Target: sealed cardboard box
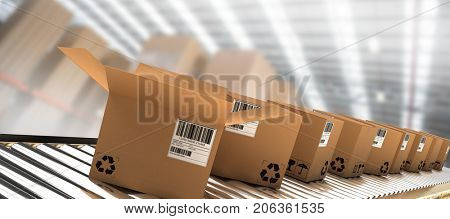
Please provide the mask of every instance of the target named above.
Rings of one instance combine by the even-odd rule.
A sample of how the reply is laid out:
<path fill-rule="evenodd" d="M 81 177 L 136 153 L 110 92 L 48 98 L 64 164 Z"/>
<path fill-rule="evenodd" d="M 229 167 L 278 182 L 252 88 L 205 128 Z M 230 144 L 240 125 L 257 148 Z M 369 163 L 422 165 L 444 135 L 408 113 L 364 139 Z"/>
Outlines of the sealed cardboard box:
<path fill-rule="evenodd" d="M 232 113 L 228 112 L 228 106 L 222 92 L 202 91 L 196 87 L 189 89 L 183 86 L 178 86 L 170 81 L 162 81 L 157 77 L 151 77 L 151 72 L 152 67 L 148 66 L 142 74 L 133 74 L 103 65 L 85 49 L 69 48 L 60 48 L 67 56 L 109 92 L 108 100 L 89 177 L 93 179 L 164 198 L 202 198 L 218 147 L 220 139 L 225 125 L 247 122 L 241 112 Z M 155 75 L 167 73 L 169 75 L 175 73 L 165 72 L 155 68 Z M 230 120 L 237 116 L 236 123 Z M 195 81 L 199 86 L 203 83 Z"/>
<path fill-rule="evenodd" d="M 280 188 L 288 163 L 290 157 L 296 141 L 302 121 L 302 117 L 297 114 L 273 104 L 263 101 L 235 94 L 231 94 L 228 99 L 232 104 L 232 112 L 244 110 L 262 110 L 258 121 L 255 121 L 227 126 L 222 136 L 212 171 L 212 175 L 234 179 L 254 184 L 275 188 Z"/>
<path fill-rule="evenodd" d="M 412 147 L 407 159 L 403 168 L 403 170 L 410 172 L 419 172 L 424 166 L 426 157 L 430 149 L 433 140 L 432 136 L 428 135 L 427 133 L 421 132 L 417 132 L 413 130 L 409 129 L 405 129 L 408 131 L 412 132 L 417 135 L 415 139 L 414 139 Z"/>
<path fill-rule="evenodd" d="M 272 79 L 280 79 L 275 69 L 263 55 L 256 51 L 248 51 L 233 49 L 228 49 L 220 51 L 213 56 L 207 65 L 204 72 L 201 77 L 206 79 L 216 81 L 216 83 L 227 88 L 232 92 L 247 96 L 248 97 L 264 100 L 268 100 L 268 92 L 274 92 L 272 96 L 278 98 L 283 97 L 287 98 L 290 96 L 279 94 L 280 90 L 275 91 L 270 89 L 273 85 L 288 92 L 289 86 L 285 80 L 273 80 L 269 82 Z M 282 103 L 289 102 L 283 100 Z M 277 101 L 274 97 L 272 100 Z"/>
<path fill-rule="evenodd" d="M 154 36 L 144 45 L 139 58 L 141 62 L 179 73 L 191 75 L 196 75 L 204 70 L 207 60 L 207 55 L 199 43 L 195 39 L 185 36 Z"/>
<path fill-rule="evenodd" d="M 342 128 L 343 122 L 333 117 L 300 107 L 289 105 L 280 105 L 302 116 L 303 118 L 302 124 L 287 168 L 287 175 L 306 182 L 321 180 L 325 177 L 339 137 Z"/>
<path fill-rule="evenodd" d="M 444 139 L 443 141 L 443 145 L 442 145 L 435 162 L 434 161 L 433 169 L 438 170 L 442 170 L 443 167 L 447 158 L 449 150 L 450 150 L 450 143 L 449 139 Z"/>
<path fill-rule="evenodd" d="M 425 159 L 425 163 L 422 169 L 422 171 L 431 171 L 433 168 L 434 164 L 437 159 L 437 157 L 443 145 L 444 139 L 441 138 L 437 136 L 433 135 L 433 141 L 430 147 L 430 149 Z"/>
<path fill-rule="evenodd" d="M 315 111 L 317 112 L 335 117 L 343 122 L 343 127 L 336 145 L 335 151 L 331 160 L 332 165 L 328 171 L 345 178 L 354 177 L 362 176 L 368 158 L 370 153 L 373 141 L 373 137 L 376 133 L 376 129 L 371 125 L 364 123 L 361 121 L 345 116 L 317 110 Z"/>
<path fill-rule="evenodd" d="M 371 151 L 365 167 L 364 172 L 365 173 L 382 176 L 388 175 L 389 170 L 393 163 L 395 155 L 399 146 L 399 144 L 402 139 L 403 133 L 392 128 L 385 126 L 379 124 L 371 121 L 367 121 L 365 122 L 377 128 L 377 132 L 373 140 Z"/>

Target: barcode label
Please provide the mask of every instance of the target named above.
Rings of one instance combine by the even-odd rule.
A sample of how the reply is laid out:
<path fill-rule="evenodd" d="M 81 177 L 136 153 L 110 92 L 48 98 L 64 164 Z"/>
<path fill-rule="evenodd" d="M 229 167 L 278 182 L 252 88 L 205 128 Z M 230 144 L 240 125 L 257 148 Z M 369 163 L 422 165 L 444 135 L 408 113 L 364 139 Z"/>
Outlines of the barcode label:
<path fill-rule="evenodd" d="M 401 146 L 400 149 L 401 151 L 402 149 L 402 151 L 406 149 L 409 139 L 409 134 L 406 134 L 403 141 Z"/>
<path fill-rule="evenodd" d="M 420 142 L 418 146 L 417 152 L 422 152 L 424 148 L 426 140 L 426 137 L 421 137 Z"/>
<path fill-rule="evenodd" d="M 259 123 L 259 121 L 252 121 L 254 122 L 249 122 L 240 124 L 236 124 L 228 126 L 224 129 L 227 131 L 243 135 L 251 137 L 255 137 L 256 133 Z M 233 107 L 231 111 L 236 112 L 244 110 L 248 110 L 261 108 L 260 106 L 242 101 L 242 100 L 235 99 L 233 102 Z"/>
<path fill-rule="evenodd" d="M 174 132 L 170 146 L 168 155 L 169 157 L 195 164 L 206 167 L 211 149 L 216 133 L 216 129 L 210 128 L 205 126 L 182 120 L 177 120 Z"/>
<path fill-rule="evenodd" d="M 333 127 L 333 123 L 331 122 L 326 122 L 324 127 L 324 131 L 323 132 L 319 143 L 319 147 L 326 147 L 328 143 L 331 133 Z"/>
<path fill-rule="evenodd" d="M 373 147 L 382 148 L 383 143 L 387 133 L 387 130 L 385 129 L 378 129 L 378 131 L 375 137 L 372 145 Z"/>

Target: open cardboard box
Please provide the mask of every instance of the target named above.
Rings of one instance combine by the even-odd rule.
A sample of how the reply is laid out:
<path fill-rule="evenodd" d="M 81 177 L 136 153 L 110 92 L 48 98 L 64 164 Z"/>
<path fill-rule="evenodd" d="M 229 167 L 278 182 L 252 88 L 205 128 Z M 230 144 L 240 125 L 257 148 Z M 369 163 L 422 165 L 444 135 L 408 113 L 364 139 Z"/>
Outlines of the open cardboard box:
<path fill-rule="evenodd" d="M 64 54 L 109 92 L 108 100 L 89 177 L 93 179 L 164 198 L 202 198 L 213 164 L 223 130 L 226 125 L 230 125 L 258 120 L 257 110 L 251 111 L 230 112 L 224 89 L 209 89 L 219 87 L 195 80 L 181 81 L 173 79 L 174 73 L 140 64 L 134 75 L 102 64 L 85 49 L 73 48 L 60 48 Z"/>
<path fill-rule="evenodd" d="M 335 117 L 343 122 L 343 126 L 336 147 L 332 160 L 340 168 L 329 169 L 329 171 L 339 176 L 347 178 L 353 177 L 357 177 L 362 175 L 371 150 L 371 146 L 373 142 L 373 137 L 375 136 L 376 130 L 373 126 L 362 122 L 362 121 L 345 116 L 317 110 L 314 111 Z"/>
<path fill-rule="evenodd" d="M 441 138 L 437 136 L 433 135 L 433 141 L 431 145 L 431 147 L 425 159 L 425 164 L 422 169 L 422 171 L 431 171 L 433 168 L 434 164 L 437 159 L 437 157 L 443 145 L 444 139 Z"/>
<path fill-rule="evenodd" d="M 447 158 L 449 150 L 450 150 L 450 141 L 449 139 L 445 139 L 444 138 L 443 143 L 437 157 L 435 163 L 434 161 L 433 169 L 438 170 L 442 170 L 443 167 Z"/>
<path fill-rule="evenodd" d="M 389 170 L 393 163 L 396 153 L 399 148 L 400 141 L 402 140 L 403 132 L 387 126 L 370 121 L 365 122 L 377 128 L 377 132 L 373 140 L 371 151 L 369 155 L 364 173 L 366 173 L 375 175 L 384 176 L 388 174 Z"/>
<path fill-rule="evenodd" d="M 325 177 L 339 137 L 342 128 L 343 122 L 331 116 L 321 114 L 298 106 L 279 104 L 281 106 L 289 110 L 302 116 L 303 120 L 300 129 L 287 169 L 287 175 L 306 182 L 321 180 Z"/>
<path fill-rule="evenodd" d="M 431 147 L 431 145 L 433 141 L 433 137 L 430 135 L 426 133 L 422 132 L 418 132 L 410 129 L 405 129 L 408 131 L 412 132 L 416 134 L 416 138 L 415 138 L 410 152 L 409 152 L 407 160 L 404 165 L 403 170 L 410 172 L 420 172 L 420 171 L 424 166 L 426 157 Z"/>
<path fill-rule="evenodd" d="M 232 103 L 232 112 L 247 110 L 263 109 L 261 112 L 260 120 L 229 126 L 226 127 L 221 139 L 220 144 L 212 170 L 213 175 L 234 179 L 254 184 L 275 188 L 280 188 L 283 178 L 285 174 L 287 165 L 296 141 L 302 121 L 302 116 L 265 101 L 230 93 L 228 97 L 229 102 Z"/>

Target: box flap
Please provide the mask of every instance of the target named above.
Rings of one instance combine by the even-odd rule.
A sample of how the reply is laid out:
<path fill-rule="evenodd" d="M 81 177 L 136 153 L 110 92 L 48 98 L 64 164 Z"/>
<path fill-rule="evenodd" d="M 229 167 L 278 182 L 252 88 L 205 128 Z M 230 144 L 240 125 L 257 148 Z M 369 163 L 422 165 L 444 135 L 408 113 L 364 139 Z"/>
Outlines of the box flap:
<path fill-rule="evenodd" d="M 77 65 L 85 72 L 89 75 L 101 86 L 106 90 L 109 91 L 104 65 L 87 50 L 83 48 L 74 48 L 58 47 L 63 53 Z"/>

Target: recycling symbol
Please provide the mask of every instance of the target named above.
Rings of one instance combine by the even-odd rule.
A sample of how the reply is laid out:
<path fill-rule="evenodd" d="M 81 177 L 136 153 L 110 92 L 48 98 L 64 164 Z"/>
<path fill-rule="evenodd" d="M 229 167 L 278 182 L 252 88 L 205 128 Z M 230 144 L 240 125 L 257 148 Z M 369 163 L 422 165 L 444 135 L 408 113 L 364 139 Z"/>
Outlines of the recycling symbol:
<path fill-rule="evenodd" d="M 387 174 L 389 169 L 389 162 L 384 162 L 384 163 L 380 168 L 380 173 L 383 174 Z"/>
<path fill-rule="evenodd" d="M 421 170 L 425 165 L 425 161 L 420 161 L 420 162 L 418 166 L 418 170 Z"/>
<path fill-rule="evenodd" d="M 321 176 L 324 176 L 326 173 L 328 169 L 328 163 L 330 162 L 326 161 L 324 165 L 324 167 L 322 167 L 321 172 Z"/>
<path fill-rule="evenodd" d="M 263 181 L 271 183 L 271 184 L 276 183 L 281 176 L 279 171 L 280 171 L 279 165 L 274 163 L 270 163 L 270 164 L 265 167 L 267 168 L 262 169 L 261 173 L 260 171 L 260 176 L 262 180 Z"/>
<path fill-rule="evenodd" d="M 343 158 L 339 157 L 336 157 L 335 160 L 331 161 L 331 169 L 338 172 L 343 172 L 343 171 L 345 168 L 344 162 L 345 162 Z"/>
<path fill-rule="evenodd" d="M 102 159 L 97 161 L 95 165 L 98 172 L 101 172 L 106 174 L 107 175 L 111 175 L 116 169 L 115 165 L 115 161 L 113 157 L 105 155 L 105 156 L 102 157 Z"/>

